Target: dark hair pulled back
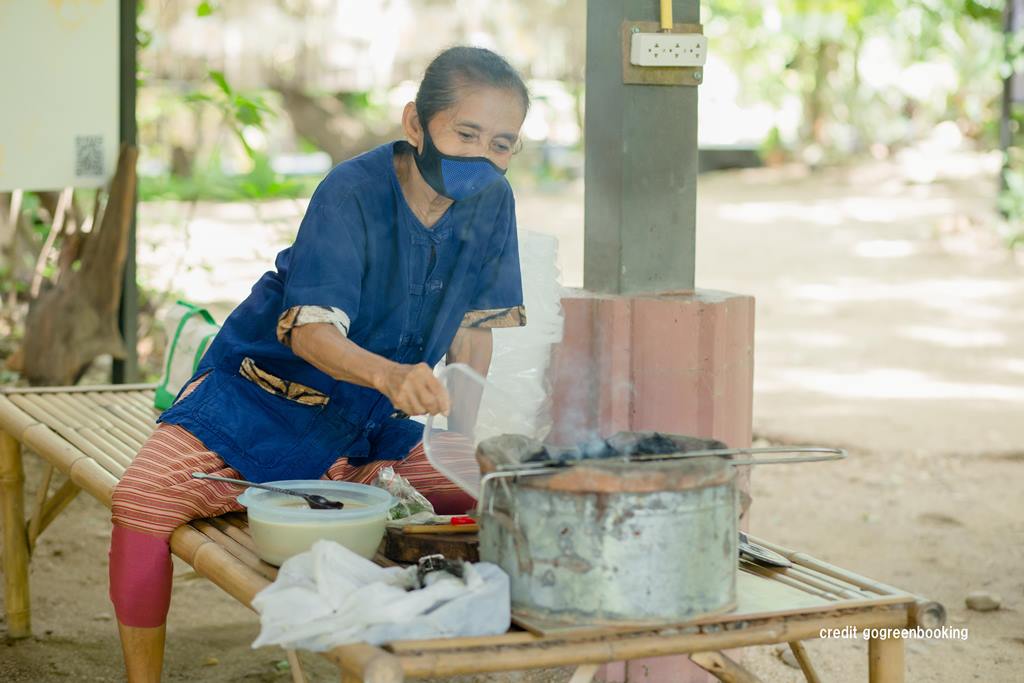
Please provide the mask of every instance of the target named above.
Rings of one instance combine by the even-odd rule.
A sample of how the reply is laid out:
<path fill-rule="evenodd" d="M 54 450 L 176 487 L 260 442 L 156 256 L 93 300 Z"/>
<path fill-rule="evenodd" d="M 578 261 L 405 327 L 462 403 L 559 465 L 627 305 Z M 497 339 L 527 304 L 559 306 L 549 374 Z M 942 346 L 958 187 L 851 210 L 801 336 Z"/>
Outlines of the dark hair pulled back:
<path fill-rule="evenodd" d="M 488 49 L 468 46 L 457 46 L 446 49 L 435 57 L 427 68 L 418 90 L 415 102 L 421 125 L 426 126 L 436 114 L 456 104 L 464 87 L 483 86 L 512 90 L 520 95 L 525 113 L 530 103 L 528 91 L 520 75 L 505 59 Z"/>

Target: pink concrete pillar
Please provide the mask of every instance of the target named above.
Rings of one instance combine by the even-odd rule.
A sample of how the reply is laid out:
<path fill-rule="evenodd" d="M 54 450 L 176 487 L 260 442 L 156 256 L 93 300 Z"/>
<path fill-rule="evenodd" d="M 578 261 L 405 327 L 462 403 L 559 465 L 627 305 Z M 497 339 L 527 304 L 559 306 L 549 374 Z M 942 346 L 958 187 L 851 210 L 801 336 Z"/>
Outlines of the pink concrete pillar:
<path fill-rule="evenodd" d="M 754 300 L 749 296 L 702 290 L 631 296 L 596 294 L 574 289 L 562 302 L 565 320 L 563 340 L 553 353 L 551 369 L 553 428 L 548 441 L 565 446 L 595 433 L 603 437 L 622 430 L 651 430 L 717 439 L 732 447 L 750 447 L 752 435 Z M 612 683 L 695 683 L 716 680 L 684 657 L 664 657 L 613 664 L 603 668 L 597 679 Z M 740 472 L 740 490 L 749 502 L 749 472 Z M 743 528 L 749 526 L 746 513 L 739 519 Z"/>

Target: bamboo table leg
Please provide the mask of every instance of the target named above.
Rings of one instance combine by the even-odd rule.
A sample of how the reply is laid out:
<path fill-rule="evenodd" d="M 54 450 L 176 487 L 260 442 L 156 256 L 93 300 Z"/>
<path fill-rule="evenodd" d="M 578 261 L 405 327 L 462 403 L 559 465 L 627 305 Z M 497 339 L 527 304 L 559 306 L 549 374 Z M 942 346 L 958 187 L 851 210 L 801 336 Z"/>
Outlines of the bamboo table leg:
<path fill-rule="evenodd" d="M 800 667 L 805 677 L 807 683 L 821 683 L 821 679 L 817 674 L 802 643 L 798 641 L 791 641 L 789 644 L 790 648 Z"/>
<path fill-rule="evenodd" d="M 397 657 L 374 646 L 362 642 L 338 647 L 324 654 L 341 668 L 341 683 L 401 683 L 405 680 L 402 666 Z"/>
<path fill-rule="evenodd" d="M 586 664 L 577 667 L 568 683 L 591 683 L 600 667 L 600 665 Z"/>
<path fill-rule="evenodd" d="M 286 649 L 286 655 L 293 683 L 307 683 L 307 680 L 303 672 L 302 667 L 295 650 L 293 649 Z"/>
<path fill-rule="evenodd" d="M 904 683 L 904 645 L 903 640 L 898 638 L 886 639 L 872 638 L 869 642 L 869 683 Z"/>
<path fill-rule="evenodd" d="M 714 651 L 692 653 L 689 657 L 696 665 L 708 672 L 723 683 L 760 683 L 760 679 L 722 652 Z"/>
<path fill-rule="evenodd" d="M 25 522 L 23 493 L 24 479 L 19 442 L 7 433 L 0 431 L 0 496 L 2 500 L 3 534 L 3 560 L 5 605 L 7 616 L 7 629 L 9 638 L 24 638 L 31 635 L 28 571 L 29 551 Z"/>

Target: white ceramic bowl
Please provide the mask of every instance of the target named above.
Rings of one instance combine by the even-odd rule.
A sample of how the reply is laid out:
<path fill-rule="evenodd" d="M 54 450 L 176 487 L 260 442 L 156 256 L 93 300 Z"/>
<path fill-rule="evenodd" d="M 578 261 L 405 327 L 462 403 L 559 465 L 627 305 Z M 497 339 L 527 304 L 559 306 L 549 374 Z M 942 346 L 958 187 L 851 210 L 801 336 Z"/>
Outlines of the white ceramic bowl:
<path fill-rule="evenodd" d="M 268 563 L 279 566 L 287 558 L 307 550 L 319 539 L 333 540 L 362 556 L 368 558 L 373 556 L 384 534 L 386 515 L 395 502 L 391 494 L 381 488 L 357 483 L 322 480 L 287 480 L 266 482 L 274 486 L 322 496 L 345 503 L 345 508 L 338 510 L 310 509 L 302 498 L 250 487 L 238 497 L 238 501 L 247 507 L 250 530 L 259 556 Z"/>

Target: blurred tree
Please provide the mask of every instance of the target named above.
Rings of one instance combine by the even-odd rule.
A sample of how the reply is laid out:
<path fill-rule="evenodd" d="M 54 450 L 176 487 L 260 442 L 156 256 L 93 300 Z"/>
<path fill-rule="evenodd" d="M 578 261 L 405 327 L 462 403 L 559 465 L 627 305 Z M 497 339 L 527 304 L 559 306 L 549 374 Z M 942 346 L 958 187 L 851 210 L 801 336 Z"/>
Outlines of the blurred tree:
<path fill-rule="evenodd" d="M 798 148 L 817 147 L 838 156 L 857 152 L 876 141 L 890 146 L 903 144 L 941 120 L 955 120 L 965 133 L 994 144 L 992 125 L 997 117 L 1002 51 L 998 37 L 1003 0 L 766 0 L 762 4 L 741 0 L 706 0 L 707 15 L 705 22 L 715 50 L 738 72 L 748 102 L 766 101 L 778 105 L 794 92 L 799 93 L 802 111 L 801 124 L 791 144 Z M 926 82 L 947 75 L 944 82 Z M 863 67 L 873 67 L 867 79 Z"/>

